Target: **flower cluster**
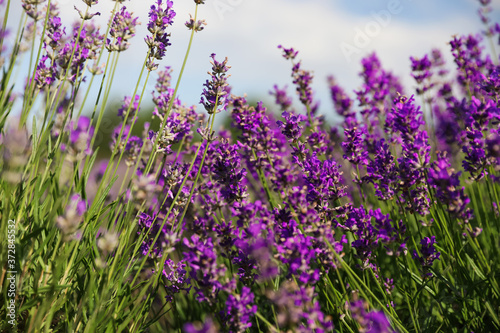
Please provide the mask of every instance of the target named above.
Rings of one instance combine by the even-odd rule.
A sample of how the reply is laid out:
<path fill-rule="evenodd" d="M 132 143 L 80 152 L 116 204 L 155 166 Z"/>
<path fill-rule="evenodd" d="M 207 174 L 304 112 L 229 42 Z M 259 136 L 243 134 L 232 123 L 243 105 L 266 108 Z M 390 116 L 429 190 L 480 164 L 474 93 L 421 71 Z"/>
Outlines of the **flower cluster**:
<path fill-rule="evenodd" d="M 94 129 L 91 125 L 91 120 L 87 117 L 81 116 L 77 122 L 73 121 L 68 124 L 69 130 L 69 141 L 67 145 L 63 144 L 61 147 L 62 150 L 67 152 L 67 159 L 71 161 L 77 161 L 82 159 L 86 156 L 92 154 L 92 149 L 90 145 L 94 133 Z"/>
<path fill-rule="evenodd" d="M 66 207 L 64 214 L 57 217 L 56 222 L 57 227 L 60 229 L 63 236 L 65 240 L 76 239 L 77 237 L 76 233 L 80 226 L 83 221 L 84 215 L 87 210 L 87 206 L 86 202 L 82 199 L 80 195 L 74 194 L 70 199 L 70 201 Z"/>
<path fill-rule="evenodd" d="M 468 223 L 472 216 L 471 210 L 468 206 L 470 200 L 465 193 L 464 187 L 460 187 L 460 172 L 456 172 L 451 166 L 445 154 L 438 155 L 438 159 L 433 163 L 429 171 L 429 184 L 434 186 L 436 189 L 436 196 L 441 202 L 447 206 L 447 209 L 452 216 L 462 223 Z"/>
<path fill-rule="evenodd" d="M 139 23 L 138 21 L 138 17 L 133 18 L 133 13 L 128 12 L 124 6 L 115 14 L 110 23 L 110 30 L 109 34 L 112 39 L 108 38 L 106 41 L 106 47 L 110 52 L 114 51 L 121 52 L 127 50 L 130 44 L 129 40 L 134 36 L 136 31 L 136 27 Z"/>
<path fill-rule="evenodd" d="M 217 182 L 221 185 L 221 195 L 230 205 L 235 201 L 241 201 L 248 196 L 244 182 L 246 174 L 246 170 L 239 167 L 241 160 L 237 150 L 239 146 L 235 145 L 230 145 L 224 142 L 217 148 L 217 157 L 212 167 L 214 179 Z"/>
<path fill-rule="evenodd" d="M 367 312 L 367 303 L 361 300 L 359 300 L 350 304 L 350 309 L 353 319 L 358 323 L 360 332 L 373 333 L 390 333 L 394 332 L 385 314 L 381 311 L 373 311 Z"/>
<path fill-rule="evenodd" d="M 282 330 L 288 330 L 305 331 L 309 330 L 317 332 L 324 332 L 332 330 L 333 328 L 330 318 L 321 311 L 317 302 L 311 301 L 313 295 L 313 289 L 309 287 L 299 287 L 295 284 L 291 282 L 285 282 L 277 292 L 271 292 L 269 297 L 277 308 L 277 323 Z"/>
<path fill-rule="evenodd" d="M 417 95 L 421 95 L 433 87 L 432 83 L 426 85 L 426 81 L 429 81 L 432 75 L 430 69 L 432 66 L 431 60 L 429 60 L 427 54 L 423 58 L 419 59 L 414 58 L 410 57 L 411 62 L 412 76 L 416 82 L 419 86 L 416 91 L 417 91 Z"/>
<path fill-rule="evenodd" d="M 221 315 L 224 326 L 227 329 L 231 332 L 242 332 L 251 327 L 252 325 L 250 320 L 257 311 L 257 307 L 254 303 L 254 295 L 247 286 L 243 286 L 241 293 L 236 295 L 230 294 L 227 299 L 226 306 Z"/>
<path fill-rule="evenodd" d="M 293 143 L 297 143 L 302 135 L 302 131 L 303 127 L 299 124 L 307 119 L 302 115 L 295 115 L 292 113 L 284 111 L 282 115 L 286 122 L 278 121 L 277 123 L 283 134 Z"/>
<path fill-rule="evenodd" d="M 167 291 L 166 301 L 171 303 L 174 299 L 175 294 L 182 292 L 189 292 L 190 288 L 190 278 L 187 277 L 186 265 L 183 259 L 177 263 L 170 259 L 165 260 L 165 267 L 162 272 L 165 279 L 168 283 L 165 287 Z"/>
<path fill-rule="evenodd" d="M 394 106 L 391 113 L 387 114 L 386 126 L 387 132 L 392 132 L 392 139 L 397 141 L 401 140 L 402 152 L 401 157 L 397 159 L 399 166 L 399 175 L 400 179 L 398 187 L 405 201 L 405 208 L 411 212 L 417 212 L 422 215 L 428 214 L 429 205 L 428 192 L 424 174 L 429 165 L 430 159 L 430 146 L 428 142 L 428 133 L 422 128 L 424 124 L 423 118 L 419 107 L 415 107 L 413 96 L 409 98 L 400 95 L 394 102 Z"/>
<path fill-rule="evenodd" d="M 164 57 L 167 47 L 172 44 L 169 41 L 170 34 L 165 31 L 167 27 L 173 25 L 173 20 L 176 14 L 172 8 L 173 6 L 173 1 L 169 0 L 165 0 L 165 9 L 162 5 L 163 0 L 157 0 L 157 5 L 152 5 L 149 12 L 148 31 L 153 35 L 149 35 L 144 39 L 149 48 L 146 66 L 150 71 L 155 69 L 159 66 L 153 60 L 160 60 Z"/>
<path fill-rule="evenodd" d="M 427 237 L 423 238 L 420 243 L 421 244 L 420 255 L 418 253 L 415 249 L 413 253 L 413 257 L 419 261 L 422 267 L 425 277 L 432 277 L 432 273 L 428 270 L 433 264 L 435 260 L 440 258 L 440 252 L 436 250 L 434 244 L 436 244 L 435 236 L 431 236 L 431 238 Z"/>
<path fill-rule="evenodd" d="M 217 257 L 213 243 L 211 238 L 203 239 L 199 236 L 195 234 L 189 239 L 185 237 L 183 241 L 188 251 L 184 253 L 184 257 L 190 268 L 190 278 L 197 284 L 194 288 L 196 291 L 196 297 L 198 301 L 213 304 L 216 302 L 217 296 L 222 287 L 221 279 L 224 275 L 226 268 L 217 264 Z"/>
<path fill-rule="evenodd" d="M 210 114 L 214 114 L 222 111 L 228 106 L 228 95 L 230 91 L 227 82 L 227 72 L 231 67 L 227 65 L 228 58 L 221 62 L 215 61 L 215 54 L 211 54 L 212 72 L 207 73 L 211 75 L 211 79 L 205 82 L 201 100 L 199 104 L 203 104 L 206 110 Z"/>
<path fill-rule="evenodd" d="M 280 45 L 277 47 L 283 50 L 283 57 L 288 60 L 289 58 L 293 64 L 292 73 L 293 83 L 295 84 L 297 93 L 302 104 L 309 108 L 313 106 L 313 94 L 311 85 L 312 85 L 313 76 L 311 72 L 301 68 L 301 63 L 300 61 L 296 63 L 294 61 L 298 54 L 298 51 L 296 51 L 292 48 L 287 49 Z"/>

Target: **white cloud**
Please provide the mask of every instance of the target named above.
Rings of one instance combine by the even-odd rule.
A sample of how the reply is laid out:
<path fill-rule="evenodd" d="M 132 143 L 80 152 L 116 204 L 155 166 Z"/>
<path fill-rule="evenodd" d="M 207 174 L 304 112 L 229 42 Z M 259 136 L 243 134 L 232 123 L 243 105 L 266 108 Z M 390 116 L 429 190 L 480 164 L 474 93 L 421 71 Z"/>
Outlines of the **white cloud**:
<path fill-rule="evenodd" d="M 443 16 L 439 21 L 423 24 L 417 20 L 405 21 L 404 19 L 414 4 L 402 2 L 402 12 L 391 16 L 390 24 L 371 37 L 369 45 L 363 48 L 348 61 L 340 49 L 342 41 L 353 45 L 357 27 L 364 31 L 367 23 L 377 21 L 372 17 L 360 17 L 342 10 L 333 2 L 325 0 L 303 1 L 279 0 L 211 0 L 200 6 L 199 17 L 205 19 L 208 24 L 205 30 L 196 34 L 180 94 L 187 103 L 197 103 L 210 66 L 209 55 L 214 51 L 220 59 L 227 55 L 232 68 L 230 82 L 234 87 L 234 92 L 254 94 L 258 98 L 264 98 L 275 83 L 291 85 L 290 72 L 291 65 L 282 57 L 276 45 L 292 46 L 300 51 L 299 56 L 303 61 L 303 68 L 314 70 L 315 78 L 314 87 L 322 101 L 323 111 L 330 113 L 331 105 L 325 79 L 328 74 L 334 74 L 349 91 L 361 84 L 358 75 L 361 58 L 372 51 L 376 51 L 385 67 L 405 78 L 404 83 L 412 85 L 409 75 L 409 55 L 420 56 L 437 46 L 446 54 L 449 50 L 447 43 L 452 35 L 479 31 L 481 27 L 477 18 L 469 13 L 454 17 Z M 146 51 L 143 39 L 146 33 L 147 15 L 151 1 L 140 0 L 123 3 L 139 17 L 142 24 L 132 42 L 131 49 L 120 56 L 120 67 L 115 87 L 120 94 L 131 94 Z M 161 65 L 170 64 L 177 72 L 181 66 L 189 35 L 184 23 L 194 10 L 194 1 L 178 0 L 173 3 L 177 14 L 172 30 L 172 45 Z M 98 20 L 103 28 L 114 3 L 109 1 L 101 1 L 96 9 L 102 13 Z M 61 7 L 66 24 L 77 17 L 73 7 L 73 1 L 64 0 Z M 148 85 L 147 91 L 152 91 L 154 85 L 153 78 Z M 227 4 L 223 13 L 218 5 Z M 77 2 L 77 6 L 84 8 L 83 2 Z"/>

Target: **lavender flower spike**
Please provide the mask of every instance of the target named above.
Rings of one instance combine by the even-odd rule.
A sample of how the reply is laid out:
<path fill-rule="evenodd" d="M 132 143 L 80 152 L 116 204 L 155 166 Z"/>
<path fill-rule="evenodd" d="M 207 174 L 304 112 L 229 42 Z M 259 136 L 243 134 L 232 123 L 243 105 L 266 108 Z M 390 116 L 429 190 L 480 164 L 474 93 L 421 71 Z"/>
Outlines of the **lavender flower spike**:
<path fill-rule="evenodd" d="M 132 13 L 127 11 L 125 6 L 120 10 L 122 11 L 117 12 L 110 23 L 110 36 L 113 37 L 113 40 L 107 39 L 106 46 L 109 52 L 116 51 L 120 52 L 124 51 L 129 48 L 130 43 L 127 41 L 135 35 L 135 27 L 139 24 L 137 16 L 136 18 L 132 18 Z"/>
<path fill-rule="evenodd" d="M 173 25 L 173 20 L 176 14 L 172 8 L 173 6 L 173 1 L 169 0 L 165 0 L 165 9 L 162 9 L 163 0 L 156 0 L 157 6 L 152 5 L 149 12 L 149 18 L 148 29 L 152 36 L 146 36 L 145 41 L 149 48 L 149 54 L 146 66 L 150 71 L 154 70 L 158 68 L 158 64 L 154 62 L 155 59 L 160 60 L 164 57 L 167 47 L 171 45 L 169 41 L 170 33 L 166 33 L 166 27 Z"/>
<path fill-rule="evenodd" d="M 413 257 L 419 261 L 422 266 L 424 274 L 424 277 L 432 277 L 432 273 L 429 272 L 429 268 L 432 266 L 434 261 L 440 257 L 440 252 L 437 251 L 434 245 L 436 243 L 435 236 L 431 236 L 431 238 L 425 237 L 420 241 L 421 247 L 421 257 L 414 249 Z"/>
<path fill-rule="evenodd" d="M 204 86 L 200 103 L 203 104 L 209 114 L 219 113 L 227 107 L 228 103 L 229 87 L 227 83 L 227 71 L 232 67 L 227 65 L 227 56 L 223 62 L 215 61 L 215 54 L 211 55 L 212 72 L 208 72 L 211 76 L 211 80 L 207 80 Z"/>

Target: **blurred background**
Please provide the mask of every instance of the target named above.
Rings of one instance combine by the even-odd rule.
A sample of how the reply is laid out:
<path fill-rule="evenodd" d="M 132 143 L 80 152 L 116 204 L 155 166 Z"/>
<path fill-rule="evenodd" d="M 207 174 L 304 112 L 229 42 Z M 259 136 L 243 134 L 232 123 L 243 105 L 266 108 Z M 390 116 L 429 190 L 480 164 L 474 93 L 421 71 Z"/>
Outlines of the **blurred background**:
<path fill-rule="evenodd" d="M 203 84 L 208 77 L 210 54 L 215 52 L 220 60 L 227 56 L 231 66 L 229 82 L 233 88 L 233 93 L 239 95 L 247 94 L 250 101 L 263 100 L 268 106 L 273 101 L 269 93 L 275 83 L 281 86 L 288 85 L 290 94 L 296 98 L 290 76 L 292 64 L 281 57 L 281 52 L 276 46 L 293 47 L 300 52 L 298 58 L 302 60 L 302 67 L 313 71 L 315 99 L 320 101 L 319 112 L 326 115 L 327 119 L 335 120 L 326 79 L 328 75 L 334 75 L 339 83 L 350 93 L 362 83 L 359 77 L 361 58 L 375 50 L 384 67 L 400 77 L 408 93 L 414 93 L 414 83 L 410 75 L 410 56 L 420 57 L 438 47 L 448 59 L 448 68 L 454 68 L 449 51 L 448 41 L 456 34 L 480 33 L 483 27 L 477 12 L 480 6 L 478 0 L 420 0 L 363 0 L 338 1 L 326 0 L 207 0 L 205 4 L 200 6 L 198 16 L 207 22 L 206 29 L 196 34 L 179 92 L 179 96 L 184 103 L 198 105 Z M 132 95 L 147 50 L 144 41 L 147 32 L 148 12 L 154 0 L 133 0 L 124 2 L 125 6 L 137 16 L 142 24 L 138 28 L 129 50 L 121 54 L 111 97 L 111 108 L 118 107 L 125 95 Z M 177 14 L 171 32 L 171 45 L 160 65 L 160 69 L 167 65 L 174 69 L 172 76 L 176 80 L 187 46 L 190 33 L 184 25 L 190 14 L 194 14 L 195 4 L 192 0 L 174 0 L 174 9 Z M 82 10 L 86 7 L 81 0 L 58 0 L 63 22 L 67 27 L 79 18 L 74 6 Z M 102 14 L 94 18 L 104 31 L 114 2 L 110 0 L 101 0 L 91 9 Z M 8 25 L 15 33 L 21 12 L 21 0 L 11 0 Z M 500 0 L 493 0 L 491 18 L 499 22 Z M 146 93 L 153 92 L 156 76 L 154 72 L 146 87 Z M 142 109 L 152 105 L 149 93 L 144 101 Z M 98 92 L 95 88 L 94 99 Z"/>

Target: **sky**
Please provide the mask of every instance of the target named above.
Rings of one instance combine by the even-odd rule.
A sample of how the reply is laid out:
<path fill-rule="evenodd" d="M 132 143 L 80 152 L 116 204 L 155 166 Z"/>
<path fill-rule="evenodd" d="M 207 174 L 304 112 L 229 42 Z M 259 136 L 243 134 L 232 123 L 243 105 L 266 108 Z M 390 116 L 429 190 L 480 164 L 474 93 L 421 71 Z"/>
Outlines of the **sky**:
<path fill-rule="evenodd" d="M 448 42 L 455 34 L 479 33 L 483 28 L 478 16 L 479 0 L 344 0 L 207 0 L 205 4 L 199 6 L 198 17 L 207 21 L 206 29 L 195 35 L 185 72 L 180 85 L 179 95 L 184 103 L 197 105 L 210 67 L 210 54 L 216 53 L 218 60 L 228 56 L 231 76 L 228 81 L 236 95 L 247 94 L 250 100 L 261 99 L 267 102 L 272 102 L 269 92 L 275 83 L 281 86 L 288 85 L 290 95 L 295 95 L 291 78 L 291 64 L 281 57 L 281 53 L 277 46 L 293 47 L 299 51 L 298 58 L 302 60 L 302 68 L 313 71 L 315 99 L 320 101 L 320 113 L 333 114 L 326 78 L 332 74 L 349 93 L 361 85 L 359 76 L 361 59 L 372 52 L 377 52 L 384 68 L 399 76 L 409 93 L 415 90 L 410 75 L 410 56 L 421 57 L 433 48 L 440 48 L 447 58 L 449 67 L 453 68 Z M 125 7 L 137 15 L 141 23 L 128 51 L 121 53 L 112 95 L 115 102 L 132 93 L 147 51 L 145 42 L 148 9 L 154 0 L 133 0 L 124 2 Z M 184 25 L 190 14 L 194 14 L 195 5 L 193 0 L 174 0 L 174 9 L 177 13 L 174 24 L 170 29 L 172 43 L 159 67 L 170 65 L 174 70 L 172 78 L 176 79 L 186 51 L 190 33 Z M 84 10 L 85 4 L 80 0 L 58 0 L 63 22 L 68 25 L 78 17 L 73 5 Z M 104 31 L 114 1 L 100 0 L 93 10 L 101 12 L 98 22 Z M 11 0 L 13 8 L 9 14 L 9 25 L 16 24 L 21 11 L 18 0 Z M 500 22 L 500 0 L 492 0 L 494 11 L 490 14 L 494 21 Z M 146 87 L 146 92 L 153 92 L 156 76 L 154 72 Z"/>

